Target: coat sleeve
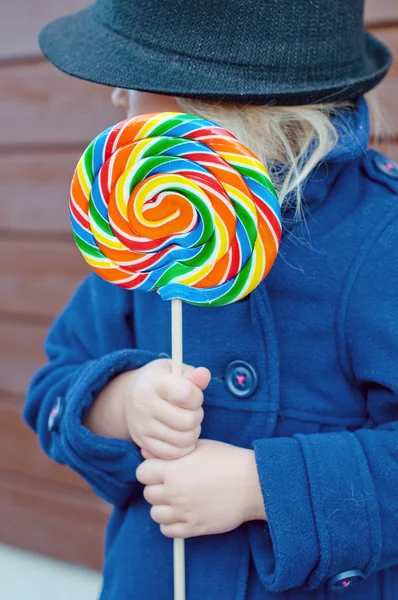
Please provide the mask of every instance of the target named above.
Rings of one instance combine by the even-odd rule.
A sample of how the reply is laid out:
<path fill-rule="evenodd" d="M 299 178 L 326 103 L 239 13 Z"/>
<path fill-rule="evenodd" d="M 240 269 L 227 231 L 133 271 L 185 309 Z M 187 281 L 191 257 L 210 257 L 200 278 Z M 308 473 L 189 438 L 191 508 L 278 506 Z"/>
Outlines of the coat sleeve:
<path fill-rule="evenodd" d="M 398 564 L 398 270 L 398 223 L 394 218 L 369 250 L 352 278 L 345 302 L 343 363 L 347 366 L 347 374 L 363 393 L 369 419 L 361 430 L 319 434 L 296 435 L 291 438 L 259 439 L 253 443 L 268 521 L 266 530 L 257 523 L 250 523 L 254 558 L 263 586 L 268 590 L 277 592 L 301 586 L 314 589 L 339 573 L 353 569 L 360 570 L 366 576 L 374 571 Z"/>
<path fill-rule="evenodd" d="M 105 438 L 92 433 L 81 423 L 96 396 L 111 379 L 121 372 L 138 368 L 160 356 L 149 352 L 134 349 L 134 335 L 130 324 L 132 319 L 132 294 L 105 282 L 93 274 L 86 279 L 77 291 L 69 304 L 51 328 L 45 344 L 48 363 L 35 376 L 30 384 L 24 409 L 24 417 L 29 426 L 37 433 L 42 448 L 55 461 L 67 465 L 85 478 L 97 494 L 110 503 L 120 506 L 142 491 L 142 487 L 135 478 L 135 472 L 142 459 L 139 448 L 132 442 Z M 55 405 L 60 408 L 56 427 L 49 427 Z"/>

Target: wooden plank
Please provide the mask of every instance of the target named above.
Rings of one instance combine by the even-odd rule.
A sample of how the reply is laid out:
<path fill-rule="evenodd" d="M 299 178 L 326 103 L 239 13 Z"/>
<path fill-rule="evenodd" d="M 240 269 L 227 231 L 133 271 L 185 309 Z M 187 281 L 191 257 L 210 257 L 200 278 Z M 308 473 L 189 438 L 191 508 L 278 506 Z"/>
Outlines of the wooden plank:
<path fill-rule="evenodd" d="M 44 325 L 35 325 L 7 322 L 0 322 L 0 390 L 5 393 L 9 393 L 15 395 L 24 395 L 28 385 L 33 375 L 41 365 L 45 363 L 45 357 L 43 349 L 43 342 L 48 331 L 48 326 Z"/>
<path fill-rule="evenodd" d="M 365 20 L 368 25 L 392 24 L 394 22 L 398 22 L 398 4 L 397 0 L 365 0 Z"/>
<path fill-rule="evenodd" d="M 89 0 L 48 0 L 14 0 L 7 5 L 7 18 L 0 21 L 0 60 L 5 58 L 38 55 L 40 51 L 37 41 L 37 37 L 40 30 L 45 24 L 59 17 L 76 11 L 90 4 Z M 398 3 L 394 0 L 365 0 L 365 17 L 367 24 L 372 25 L 384 23 L 398 22 Z M 25 16 L 21 20 L 21 14 Z"/>
<path fill-rule="evenodd" d="M 392 143 L 384 142 L 386 143 L 373 144 L 372 146 L 374 147 L 381 152 L 381 153 L 390 158 L 394 161 L 398 163 L 398 143 Z"/>
<path fill-rule="evenodd" d="M 66 76 L 45 60 L 36 63 L 4 66 L 0 69 L 0 145 L 7 147 L 19 144 L 60 144 L 67 143 L 80 144 L 84 147 L 94 137 L 108 126 L 125 118 L 125 113 L 113 107 L 110 100 L 111 88 L 90 83 L 71 77 Z"/>
<path fill-rule="evenodd" d="M 391 70 L 383 82 L 371 92 L 376 101 L 379 106 L 384 123 L 381 124 L 380 133 L 381 137 L 385 139 L 398 139 L 398 114 L 397 109 L 398 87 L 398 28 L 375 28 L 371 30 L 374 35 L 383 41 L 391 50 L 395 58 L 393 65 Z"/>
<path fill-rule="evenodd" d="M 12 0 L 12 2 L 7 2 L 7 7 L 2 9 L 6 11 L 6 18 L 0 19 L 0 61 L 5 59 L 27 57 L 40 55 L 41 52 L 37 41 L 38 33 L 45 24 L 59 17 L 76 11 L 90 4 L 89 0 L 45 0 Z"/>
<path fill-rule="evenodd" d="M 0 538 L 1 542 L 50 556 L 62 560 L 100 570 L 102 565 L 104 528 L 109 517 L 109 507 L 93 496 L 76 490 L 69 491 L 64 487 L 52 486 L 0 472 Z"/>
<path fill-rule="evenodd" d="M 37 37 L 40 30 L 45 24 L 59 17 L 79 10 L 90 4 L 89 0 L 68 0 L 67 4 L 64 0 L 18 0 L 14 0 L 7 5 L 7 18 L 0 21 L 0 60 L 5 58 L 38 55 L 40 51 L 37 41 Z M 398 3 L 394 0 L 365 0 L 365 19 L 367 24 L 372 25 L 383 23 L 390 23 L 398 20 Z M 20 19 L 23 13 L 24 18 Z"/>
<path fill-rule="evenodd" d="M 4 240 L 0 239 L 0 312 L 46 317 L 49 321 L 58 314 L 65 305 L 80 281 L 88 274 L 89 270 L 72 239 L 68 242 L 50 240 L 46 241 Z"/>
<path fill-rule="evenodd" d="M 28 153 L 22 149 L 17 153 L 0 155 L 0 194 L 3 199 L 0 229 L 8 231 L 50 233 L 58 234 L 63 233 L 71 234 L 68 205 L 70 184 L 75 167 L 84 148 L 83 144 L 80 150 L 53 152 L 48 151 Z"/>
<path fill-rule="evenodd" d="M 44 482 L 62 484 L 70 488 L 82 490 L 92 495 L 91 490 L 84 480 L 68 468 L 57 464 L 46 456 L 40 447 L 36 436 L 23 421 L 21 415 L 23 402 L 22 398 L 9 398 L 7 402 L 4 397 L 0 396 L 0 471 L 9 472 L 27 477 L 35 478 L 39 482 Z"/>
<path fill-rule="evenodd" d="M 123 111 L 113 108 L 110 103 L 110 89 L 85 82 L 66 76 L 47 63 L 35 64 L 0 68 L 0 145 L 6 146 L 20 144 L 56 144 L 71 143 L 83 146 L 108 125 L 124 118 Z M 398 61 L 396 61 L 391 73 L 377 91 L 383 107 L 394 115 L 395 103 L 398 87 Z M 394 54 L 398 57 L 398 30 L 394 28 L 376 28 L 371 31 L 390 46 Z M 395 128 L 397 134 L 398 124 Z"/>

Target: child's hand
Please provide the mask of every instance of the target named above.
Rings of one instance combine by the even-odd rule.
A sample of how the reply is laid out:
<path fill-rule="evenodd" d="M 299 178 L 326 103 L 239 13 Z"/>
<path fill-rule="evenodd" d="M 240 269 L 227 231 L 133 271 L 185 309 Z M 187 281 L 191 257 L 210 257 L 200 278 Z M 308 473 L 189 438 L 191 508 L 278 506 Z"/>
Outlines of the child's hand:
<path fill-rule="evenodd" d="M 203 418 L 203 391 L 210 382 L 210 372 L 202 367 L 196 369 L 192 367 L 184 365 L 183 376 L 172 376 L 170 360 L 163 359 L 154 361 L 139 369 L 123 373 L 114 378 L 100 393 L 84 420 L 84 424 L 90 431 L 101 436 L 126 440 L 133 440 L 142 450 L 143 458 L 173 459 L 181 457 L 192 451 L 199 437 Z"/>
<path fill-rule="evenodd" d="M 210 372 L 202 367 L 195 369 L 189 366 L 184 365 L 182 377 L 173 375 L 171 369 L 171 360 L 161 359 L 150 363 L 134 372 L 124 395 L 124 403 L 127 427 L 132 440 L 141 448 L 144 458 L 150 458 L 155 457 L 168 460 L 182 457 L 189 453 L 193 450 L 201 432 L 201 425 L 204 414 L 202 406 L 203 400 L 203 391 L 208 385 L 210 381 Z"/>
<path fill-rule="evenodd" d="M 266 520 L 264 505 L 253 451 L 210 440 L 199 440 L 193 452 L 187 456 L 173 461 L 147 460 L 138 467 L 136 474 L 139 481 L 146 486 L 144 490 L 144 497 L 152 505 L 151 516 L 154 521 L 160 524 L 162 533 L 168 537 L 183 538 L 222 533 L 229 531 L 250 520 Z"/>

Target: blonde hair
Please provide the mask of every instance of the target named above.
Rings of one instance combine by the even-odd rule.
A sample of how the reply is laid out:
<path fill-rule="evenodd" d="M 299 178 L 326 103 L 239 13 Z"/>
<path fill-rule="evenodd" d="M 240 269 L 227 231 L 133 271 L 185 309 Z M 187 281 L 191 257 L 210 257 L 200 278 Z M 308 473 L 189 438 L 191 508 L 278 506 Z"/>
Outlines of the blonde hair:
<path fill-rule="evenodd" d="M 353 106 L 349 103 L 330 103 L 311 105 L 285 107 L 279 106 L 244 106 L 205 102 L 177 97 L 177 101 L 185 112 L 195 114 L 215 122 L 231 132 L 245 145 L 255 153 L 268 170 L 279 197 L 280 204 L 285 206 L 287 202 L 294 204 L 297 218 L 301 215 L 302 203 L 302 186 L 308 176 L 338 142 L 338 133 L 332 121 L 334 115 Z"/>

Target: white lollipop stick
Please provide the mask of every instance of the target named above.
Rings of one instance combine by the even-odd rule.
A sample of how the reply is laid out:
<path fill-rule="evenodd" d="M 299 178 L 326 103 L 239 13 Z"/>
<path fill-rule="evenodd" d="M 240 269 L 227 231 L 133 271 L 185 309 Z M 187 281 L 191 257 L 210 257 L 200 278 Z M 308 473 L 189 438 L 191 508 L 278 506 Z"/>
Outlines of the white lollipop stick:
<path fill-rule="evenodd" d="M 182 320 L 182 301 L 175 298 L 172 302 L 172 371 L 174 375 L 182 375 L 183 355 Z M 174 549 L 174 600 L 185 600 L 186 596 L 185 585 L 185 550 L 184 539 L 174 539 L 173 545 Z"/>

